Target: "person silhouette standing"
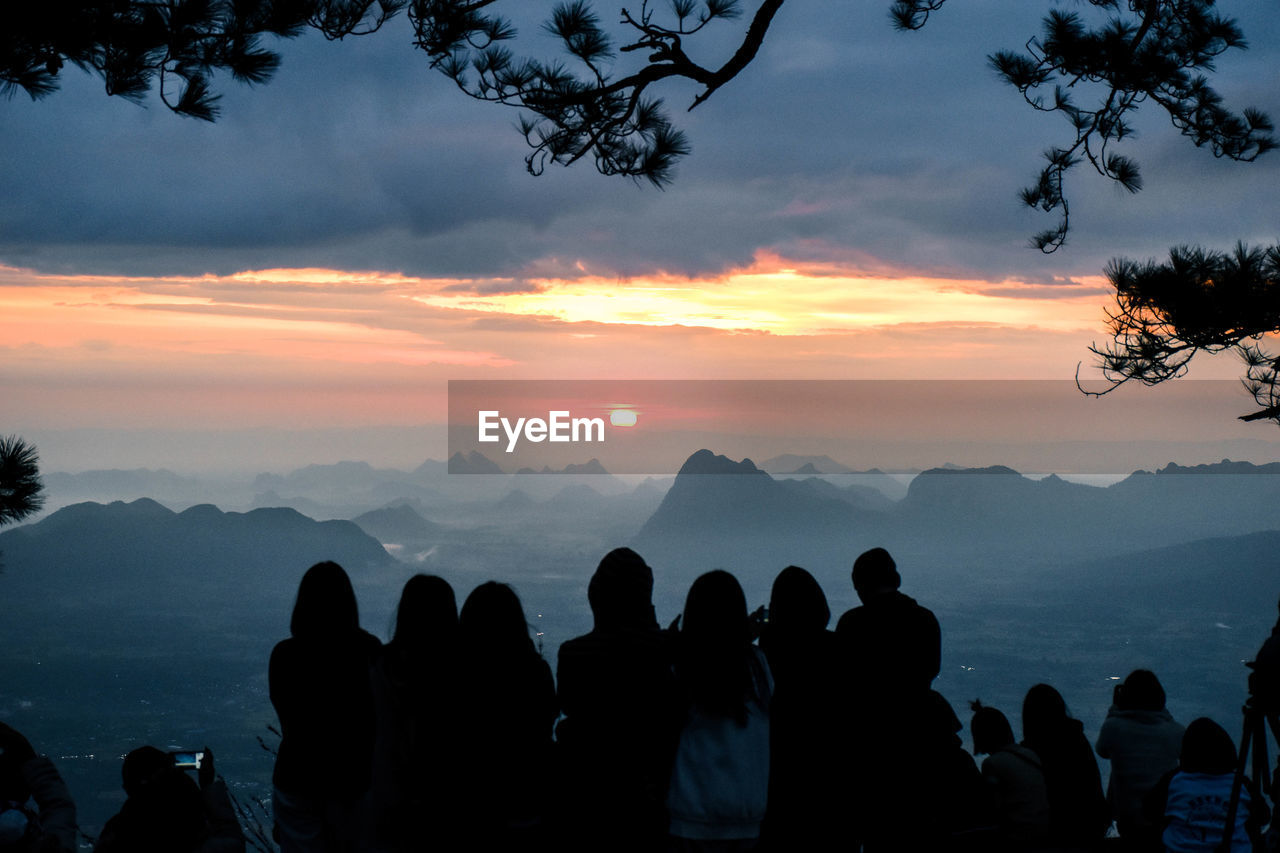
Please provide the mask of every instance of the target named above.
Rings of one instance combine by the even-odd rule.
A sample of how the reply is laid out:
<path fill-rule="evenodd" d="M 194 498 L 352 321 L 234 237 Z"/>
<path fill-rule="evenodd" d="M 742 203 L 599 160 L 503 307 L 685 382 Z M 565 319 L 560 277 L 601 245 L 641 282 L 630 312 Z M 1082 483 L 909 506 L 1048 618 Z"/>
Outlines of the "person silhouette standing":
<path fill-rule="evenodd" d="M 653 571 L 637 553 L 628 548 L 616 548 L 604 556 L 588 584 L 587 596 L 595 620 L 592 632 L 565 642 L 559 649 L 557 676 L 558 694 L 563 716 L 557 726 L 557 748 L 564 782 L 561 813 L 563 834 L 569 851 L 656 851 L 664 848 L 667 833 L 666 794 L 682 710 L 672 669 L 671 642 L 658 626 L 652 603 Z"/>
<path fill-rule="evenodd" d="M 509 585 L 490 581 L 480 584 L 465 600 L 459 616 L 459 690 L 456 708 L 458 718 L 451 735 L 457 739 L 459 774 L 460 849 L 542 851 L 549 845 L 547 813 L 555 778 L 552 732 L 559 711 L 551 669 L 533 643 L 520 599 Z"/>
<path fill-rule="evenodd" d="M 848 848 L 857 831 L 847 818 L 847 798 L 837 777 L 829 772 L 830 749 L 845 721 L 835 634 L 827 629 L 831 616 L 827 600 L 818 582 L 806 569 L 790 565 L 777 575 L 771 590 L 768 618 L 758 639 L 776 683 L 770 714 L 771 747 L 769 805 L 761 839 L 771 848 L 815 851 Z"/>
<path fill-rule="evenodd" d="M 392 639 L 384 646 L 372 669 L 371 679 L 377 724 L 371 789 L 373 834 L 376 850 L 397 853 L 429 847 L 449 850 L 455 846 L 457 804 L 455 800 L 459 760 L 455 741 L 451 733 L 458 695 L 458 611 L 453 588 L 441 577 L 417 573 L 405 583 L 398 606 Z"/>
<path fill-rule="evenodd" d="M 688 708 L 681 730 L 667 800 L 670 816 L 670 849 L 682 853 L 697 851 L 747 851 L 757 847 L 767 807 L 770 761 L 769 716 L 773 682 L 764 654 L 753 645 L 744 593 L 736 578 L 727 571 L 715 570 L 699 576 L 689 589 L 676 642 L 675 674 Z"/>
<path fill-rule="evenodd" d="M 348 576 L 339 564 L 327 561 L 312 566 L 302 577 L 291 618 L 290 635 L 272 650 L 269 667 L 270 698 L 278 716 L 282 736 L 273 773 L 275 834 L 283 853 L 345 853 L 358 849 L 365 831 L 363 801 L 370 785 L 375 723 L 369 672 L 381 642 L 360 628 L 356 598 Z"/>
<path fill-rule="evenodd" d="M 898 590 L 902 581 L 892 556 L 882 547 L 862 552 L 852 566 L 852 582 L 861 604 L 840 617 L 836 630 L 847 695 L 848 727 L 840 745 L 841 763 L 848 771 L 851 802 L 858 804 L 858 822 L 866 850 L 899 849 L 903 843 L 933 844 L 942 827 L 920 817 L 944 812 L 942 805 L 934 802 L 940 789 L 928 779 L 926 769 L 946 762 L 949 738 L 933 736 L 941 717 L 930 685 L 941 669 L 941 632 L 935 614 Z"/>

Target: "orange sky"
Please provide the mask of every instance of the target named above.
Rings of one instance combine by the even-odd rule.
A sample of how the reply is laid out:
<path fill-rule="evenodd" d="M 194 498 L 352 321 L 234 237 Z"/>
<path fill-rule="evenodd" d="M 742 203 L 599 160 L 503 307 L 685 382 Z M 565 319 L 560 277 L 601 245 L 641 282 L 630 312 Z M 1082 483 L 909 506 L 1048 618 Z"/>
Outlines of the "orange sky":
<path fill-rule="evenodd" d="M 750 267 L 701 281 L 667 275 L 624 281 L 592 277 L 515 280 L 415 279 L 394 273 L 279 269 L 185 278 L 60 277 L 0 266 L 0 336 L 5 351 L 1 371 L 11 429 L 109 428 L 336 427 L 443 422 L 447 379 L 704 378 L 1009 378 L 1070 379 L 1091 341 L 1101 338 L 1105 283 L 1098 278 L 1048 283 L 871 276 L 850 268 L 806 266 L 763 254 Z M 1235 376 L 1235 362 L 1222 366 L 1224 376 Z"/>

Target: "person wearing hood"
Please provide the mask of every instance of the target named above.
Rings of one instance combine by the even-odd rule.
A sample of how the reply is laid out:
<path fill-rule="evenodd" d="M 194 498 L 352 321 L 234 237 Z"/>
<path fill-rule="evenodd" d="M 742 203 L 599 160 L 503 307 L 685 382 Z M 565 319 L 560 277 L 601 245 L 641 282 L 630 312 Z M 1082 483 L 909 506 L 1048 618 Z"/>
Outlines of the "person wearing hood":
<path fill-rule="evenodd" d="M 1113 703 L 1103 723 L 1095 746 L 1098 756 L 1111 760 L 1111 773 L 1107 796 L 1120 835 L 1134 850 L 1160 849 L 1160 826 L 1146 815 L 1143 808 L 1144 797 L 1154 788 L 1164 774 L 1177 767 L 1185 728 L 1167 711 L 1165 692 L 1157 677 L 1149 670 L 1140 669 L 1132 672 L 1115 690 Z"/>
<path fill-rule="evenodd" d="M 670 641 L 659 629 L 652 604 L 653 572 L 638 553 L 626 547 L 614 549 L 603 557 L 589 583 L 586 595 L 594 617 L 594 630 L 560 645 L 557 673 L 559 700 L 563 715 L 557 726 L 557 749 L 568 795 L 563 796 L 562 832 L 570 850 L 611 849 L 629 851 L 659 850 L 665 845 L 667 829 L 666 791 L 683 711 L 673 674 Z"/>
<path fill-rule="evenodd" d="M 830 773 L 832 748 L 842 735 L 841 727 L 848 724 L 847 704 L 840 683 L 835 634 L 827 629 L 831 614 L 825 594 L 812 574 L 799 566 L 789 566 L 778 575 L 772 586 L 768 616 L 758 640 L 776 682 L 771 711 L 771 767 L 768 810 L 761 837 L 776 848 L 817 851 L 848 848 L 856 833 L 856 818 L 849 820 L 852 802 L 848 774 Z"/>

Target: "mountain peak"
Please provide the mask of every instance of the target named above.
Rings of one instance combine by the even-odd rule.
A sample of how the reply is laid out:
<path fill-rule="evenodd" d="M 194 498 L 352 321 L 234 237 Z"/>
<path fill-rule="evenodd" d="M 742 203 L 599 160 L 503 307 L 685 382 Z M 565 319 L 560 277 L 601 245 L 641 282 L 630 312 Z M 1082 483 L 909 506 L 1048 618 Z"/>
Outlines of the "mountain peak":
<path fill-rule="evenodd" d="M 503 474 L 502 470 L 498 465 L 478 451 L 473 450 L 465 455 L 460 451 L 455 452 L 448 460 L 447 469 L 450 474 Z"/>
<path fill-rule="evenodd" d="M 745 458 L 740 462 L 736 462 L 723 455 L 718 455 L 707 449 L 701 449 L 690 456 L 681 467 L 678 476 L 697 474 L 765 474 L 749 458 Z"/>

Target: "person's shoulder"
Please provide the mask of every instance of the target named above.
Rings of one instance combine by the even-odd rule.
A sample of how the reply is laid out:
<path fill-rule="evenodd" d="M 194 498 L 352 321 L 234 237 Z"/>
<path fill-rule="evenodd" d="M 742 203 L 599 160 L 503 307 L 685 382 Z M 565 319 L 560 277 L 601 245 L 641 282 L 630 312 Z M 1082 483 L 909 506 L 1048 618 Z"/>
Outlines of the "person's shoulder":
<path fill-rule="evenodd" d="M 1008 746 L 1006 750 L 1011 756 L 1039 767 L 1041 766 L 1041 759 L 1037 752 L 1030 748 L 1022 744 L 1015 743 Z"/>
<path fill-rule="evenodd" d="M 296 656 L 299 650 L 299 641 L 293 637 L 288 637 L 276 643 L 273 648 L 270 657 L 270 663 L 275 664 L 286 661 Z"/>
<path fill-rule="evenodd" d="M 558 652 L 558 658 L 563 661 L 567 658 L 573 658 L 588 655 L 598 647 L 600 643 L 595 631 L 592 631 L 565 641 L 560 646 Z"/>
<path fill-rule="evenodd" d="M 936 618 L 931 610 L 913 597 L 899 591 L 891 595 L 893 604 L 904 609 L 911 611 L 921 617 L 925 617 L 936 620 Z"/>
<path fill-rule="evenodd" d="M 855 628 L 865 615 L 862 606 L 857 606 L 846 611 L 839 619 L 836 626 L 836 633 L 843 633 Z"/>

